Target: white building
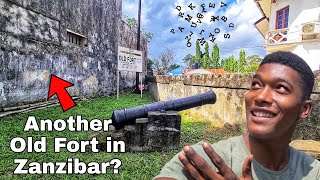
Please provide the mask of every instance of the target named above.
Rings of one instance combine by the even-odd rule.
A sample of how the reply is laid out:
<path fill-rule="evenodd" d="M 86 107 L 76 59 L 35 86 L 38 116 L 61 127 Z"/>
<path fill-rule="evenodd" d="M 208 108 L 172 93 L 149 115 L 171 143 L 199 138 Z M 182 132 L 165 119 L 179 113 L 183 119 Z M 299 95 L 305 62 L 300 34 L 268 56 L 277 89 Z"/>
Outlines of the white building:
<path fill-rule="evenodd" d="M 281 50 L 286 51 L 290 51 L 302 57 L 309 65 L 313 71 L 320 69 L 320 0 L 254 0 L 261 12 L 263 17 L 255 23 L 256 27 L 265 38 L 265 42 L 264 46 L 268 53 Z"/>

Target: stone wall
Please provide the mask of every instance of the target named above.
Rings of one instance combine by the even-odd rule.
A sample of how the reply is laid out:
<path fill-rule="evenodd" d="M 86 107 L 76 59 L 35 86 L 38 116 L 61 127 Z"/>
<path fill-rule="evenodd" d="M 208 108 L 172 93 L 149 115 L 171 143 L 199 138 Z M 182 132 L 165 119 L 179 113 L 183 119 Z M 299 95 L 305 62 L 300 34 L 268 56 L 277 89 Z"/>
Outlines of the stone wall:
<path fill-rule="evenodd" d="M 67 89 L 71 95 L 91 97 L 102 96 L 116 93 L 116 83 L 117 49 L 118 45 L 134 48 L 136 47 L 127 43 L 129 40 L 134 42 L 136 36 L 132 36 L 132 30 L 123 23 L 121 19 L 121 0 L 106 0 L 102 1 L 96 0 L 67 0 L 63 1 L 43 0 L 39 1 L 29 0 L 0 0 L 0 106 L 3 107 L 32 102 L 42 101 L 46 99 L 49 86 L 50 75 L 53 74 L 73 83 L 75 86 Z M 81 46 L 68 42 L 67 29 L 86 37 L 87 43 L 83 46 Z M 135 80 L 134 76 L 123 73 L 121 77 L 120 89 L 124 89 L 132 85 Z M 146 41 L 142 40 L 141 50 L 146 50 Z"/>
<path fill-rule="evenodd" d="M 174 111 L 168 111 L 160 112 L 154 111 L 156 112 L 149 112 L 147 118 L 139 118 L 135 120 L 135 124 L 130 125 L 126 125 L 121 129 L 113 131 L 112 136 L 116 141 L 123 140 L 126 144 L 126 151 L 137 152 L 160 151 L 166 151 L 175 149 L 179 149 L 180 143 L 181 115 Z M 102 144 L 105 143 L 106 138 L 102 138 Z"/>
<path fill-rule="evenodd" d="M 206 105 L 184 111 L 194 119 L 199 119 L 211 121 L 218 126 L 223 126 L 226 122 L 235 125 L 241 125 L 241 126 L 245 132 L 245 122 L 246 122 L 244 94 L 249 90 L 252 76 L 250 75 L 228 74 L 223 75 L 202 75 L 180 76 L 158 76 L 148 79 L 149 90 L 158 101 L 163 101 L 180 98 L 206 92 L 209 89 L 213 90 L 217 96 L 217 102 L 212 105 Z M 298 125 L 297 131 L 294 136 L 295 139 L 311 139 L 320 140 L 320 77 L 316 81 L 312 96 L 313 105 L 313 111 L 310 117 L 305 121 L 301 121 Z"/>

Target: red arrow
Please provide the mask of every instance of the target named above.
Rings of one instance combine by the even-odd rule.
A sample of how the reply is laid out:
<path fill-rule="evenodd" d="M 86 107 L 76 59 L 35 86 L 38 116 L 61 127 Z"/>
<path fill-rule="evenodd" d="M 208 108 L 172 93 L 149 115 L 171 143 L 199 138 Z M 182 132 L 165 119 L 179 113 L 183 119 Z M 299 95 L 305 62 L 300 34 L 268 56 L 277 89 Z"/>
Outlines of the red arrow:
<path fill-rule="evenodd" d="M 49 99 L 55 94 L 57 95 L 58 99 L 63 110 L 63 111 L 67 111 L 68 110 L 76 105 L 75 103 L 66 89 L 68 87 L 74 86 L 73 84 L 58 77 L 54 75 L 51 75 L 50 84 L 48 95 L 48 99 Z"/>

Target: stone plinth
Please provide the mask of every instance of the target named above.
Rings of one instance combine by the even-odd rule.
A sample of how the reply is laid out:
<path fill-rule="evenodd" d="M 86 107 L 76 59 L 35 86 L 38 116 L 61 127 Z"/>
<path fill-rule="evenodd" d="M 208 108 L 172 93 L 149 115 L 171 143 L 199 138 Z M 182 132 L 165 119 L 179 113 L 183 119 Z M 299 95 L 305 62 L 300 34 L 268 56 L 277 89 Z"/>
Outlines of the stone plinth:
<path fill-rule="evenodd" d="M 179 148 L 180 142 L 181 116 L 177 112 L 173 111 L 163 111 L 159 112 L 148 112 L 148 118 L 142 118 L 136 119 L 136 123 L 133 125 L 127 125 L 122 129 L 113 132 L 112 137 L 116 140 L 121 140 L 125 141 L 126 145 L 126 151 L 138 152 L 161 151 L 166 151 Z"/>

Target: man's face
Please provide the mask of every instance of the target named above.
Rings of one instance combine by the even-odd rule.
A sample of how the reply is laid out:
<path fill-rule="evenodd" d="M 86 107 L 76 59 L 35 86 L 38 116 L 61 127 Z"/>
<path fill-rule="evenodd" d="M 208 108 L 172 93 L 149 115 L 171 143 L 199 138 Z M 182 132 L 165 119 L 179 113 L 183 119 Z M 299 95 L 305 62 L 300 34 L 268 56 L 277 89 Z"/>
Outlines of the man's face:
<path fill-rule="evenodd" d="M 273 63 L 269 63 L 261 66 L 253 77 L 250 91 L 245 95 L 246 108 L 247 124 L 248 130 L 250 135 L 261 139 L 272 139 L 274 138 L 291 136 L 296 124 L 296 122 L 301 112 L 303 101 L 302 97 L 303 93 L 301 79 L 297 72 L 289 67 L 284 65 Z"/>

